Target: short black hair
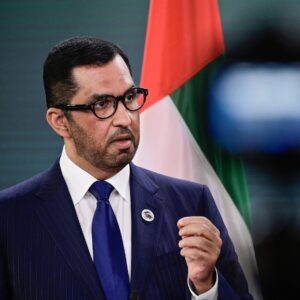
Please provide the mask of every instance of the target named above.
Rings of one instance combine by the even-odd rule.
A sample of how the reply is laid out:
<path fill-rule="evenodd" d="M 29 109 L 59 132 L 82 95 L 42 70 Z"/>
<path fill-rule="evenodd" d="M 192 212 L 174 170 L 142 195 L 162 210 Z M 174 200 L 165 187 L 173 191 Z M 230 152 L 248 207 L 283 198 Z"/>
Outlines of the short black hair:
<path fill-rule="evenodd" d="M 47 108 L 58 104 L 69 103 L 70 99 L 76 94 L 78 87 L 73 78 L 72 71 L 76 66 L 95 65 L 103 66 L 114 59 L 116 55 L 120 55 L 126 64 L 131 74 L 132 72 L 128 57 L 120 47 L 110 42 L 94 37 L 80 36 L 82 37 L 73 37 L 63 41 L 56 45 L 49 53 L 45 61 L 43 69 L 43 73 L 44 87 L 46 96 Z"/>

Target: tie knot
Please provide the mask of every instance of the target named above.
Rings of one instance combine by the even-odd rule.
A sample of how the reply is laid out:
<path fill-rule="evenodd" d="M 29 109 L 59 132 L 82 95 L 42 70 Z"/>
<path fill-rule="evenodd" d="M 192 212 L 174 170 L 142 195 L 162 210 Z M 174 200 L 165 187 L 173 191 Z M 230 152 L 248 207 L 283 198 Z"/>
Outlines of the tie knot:
<path fill-rule="evenodd" d="M 95 181 L 91 186 L 89 190 L 92 194 L 96 197 L 97 201 L 108 201 L 110 195 L 113 189 L 113 186 L 109 183 L 105 181 Z"/>

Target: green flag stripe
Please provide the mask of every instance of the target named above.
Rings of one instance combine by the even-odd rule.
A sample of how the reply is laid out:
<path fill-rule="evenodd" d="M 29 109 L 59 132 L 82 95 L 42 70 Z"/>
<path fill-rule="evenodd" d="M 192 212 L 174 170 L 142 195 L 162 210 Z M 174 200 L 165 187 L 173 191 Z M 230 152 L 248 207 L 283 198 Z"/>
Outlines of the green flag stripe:
<path fill-rule="evenodd" d="M 251 218 L 249 206 L 249 199 L 243 163 L 239 157 L 233 155 L 222 149 L 213 141 L 208 132 L 206 125 L 207 111 L 206 100 L 208 85 L 219 64 L 219 60 L 215 60 L 203 69 L 191 79 L 174 92 L 171 97 L 199 146 L 219 177 L 241 214 L 249 228 L 251 227 Z"/>

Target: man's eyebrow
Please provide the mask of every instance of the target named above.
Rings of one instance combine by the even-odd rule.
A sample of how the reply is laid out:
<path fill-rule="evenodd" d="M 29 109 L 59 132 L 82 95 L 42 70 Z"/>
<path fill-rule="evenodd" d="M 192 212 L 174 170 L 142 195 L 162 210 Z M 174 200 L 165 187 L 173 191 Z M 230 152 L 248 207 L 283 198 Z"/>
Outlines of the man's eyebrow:
<path fill-rule="evenodd" d="M 92 103 L 96 101 L 100 100 L 105 97 L 109 96 L 112 97 L 110 96 L 116 97 L 110 94 L 94 94 L 88 98 L 90 104 L 91 103 Z M 137 86 L 133 84 L 131 87 L 130 87 L 121 95 L 119 96 L 122 96 L 128 92 L 132 89 L 136 87 Z"/>

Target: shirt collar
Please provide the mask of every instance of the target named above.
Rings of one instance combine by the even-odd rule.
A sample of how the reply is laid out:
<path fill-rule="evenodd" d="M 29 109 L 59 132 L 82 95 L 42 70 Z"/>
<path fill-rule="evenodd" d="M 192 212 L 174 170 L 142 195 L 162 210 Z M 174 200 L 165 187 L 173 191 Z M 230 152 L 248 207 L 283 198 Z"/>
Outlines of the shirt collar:
<path fill-rule="evenodd" d="M 87 172 L 82 169 L 73 162 L 67 155 L 64 146 L 60 160 L 60 167 L 70 193 L 72 199 L 75 206 L 82 198 L 83 198 L 91 186 L 97 179 Z M 121 196 L 125 201 L 130 201 L 130 187 L 129 183 L 130 173 L 130 168 L 128 163 L 123 169 L 113 176 L 105 181 L 110 183 Z"/>

